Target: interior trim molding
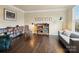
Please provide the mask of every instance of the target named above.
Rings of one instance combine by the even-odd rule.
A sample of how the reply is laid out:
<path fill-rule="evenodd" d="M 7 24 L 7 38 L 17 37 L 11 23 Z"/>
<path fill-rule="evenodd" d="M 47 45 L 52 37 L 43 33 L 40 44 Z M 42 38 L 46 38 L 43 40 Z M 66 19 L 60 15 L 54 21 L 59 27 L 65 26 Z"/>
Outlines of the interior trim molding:
<path fill-rule="evenodd" d="M 9 5 L 7 6 L 15 9 L 24 13 L 34 13 L 47 12 L 53 12 L 62 11 L 66 11 L 66 8 L 61 8 L 53 9 L 41 10 L 37 10 L 25 11 L 17 7 L 12 5 Z"/>
<path fill-rule="evenodd" d="M 53 12 L 62 11 L 66 11 L 66 8 L 58 9 L 60 8 L 56 9 L 52 9 L 42 10 L 35 10 L 29 11 L 25 11 L 25 13 L 34 13 L 45 12 Z"/>
<path fill-rule="evenodd" d="M 7 6 L 15 9 L 19 11 L 24 13 L 26 11 L 23 11 L 23 10 L 12 5 L 9 5 Z"/>

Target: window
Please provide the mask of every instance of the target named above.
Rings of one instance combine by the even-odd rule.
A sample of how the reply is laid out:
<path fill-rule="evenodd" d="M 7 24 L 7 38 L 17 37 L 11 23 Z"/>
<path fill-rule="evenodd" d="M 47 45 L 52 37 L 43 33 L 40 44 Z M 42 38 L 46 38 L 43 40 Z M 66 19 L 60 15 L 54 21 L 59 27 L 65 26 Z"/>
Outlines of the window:
<path fill-rule="evenodd" d="M 74 16 L 74 18 L 75 22 L 74 20 L 75 24 L 75 32 L 79 32 L 79 5 L 77 6 L 76 6 L 73 8 L 74 12 L 73 10 Z"/>

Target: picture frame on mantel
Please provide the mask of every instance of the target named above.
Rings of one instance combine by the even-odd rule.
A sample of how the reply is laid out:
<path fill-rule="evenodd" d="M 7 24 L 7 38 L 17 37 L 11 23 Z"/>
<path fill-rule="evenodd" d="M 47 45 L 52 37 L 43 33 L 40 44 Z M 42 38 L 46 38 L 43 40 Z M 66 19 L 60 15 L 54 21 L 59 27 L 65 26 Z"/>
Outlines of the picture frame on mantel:
<path fill-rule="evenodd" d="M 13 11 L 8 9 L 4 9 L 4 20 L 11 21 L 16 21 L 16 13 Z"/>

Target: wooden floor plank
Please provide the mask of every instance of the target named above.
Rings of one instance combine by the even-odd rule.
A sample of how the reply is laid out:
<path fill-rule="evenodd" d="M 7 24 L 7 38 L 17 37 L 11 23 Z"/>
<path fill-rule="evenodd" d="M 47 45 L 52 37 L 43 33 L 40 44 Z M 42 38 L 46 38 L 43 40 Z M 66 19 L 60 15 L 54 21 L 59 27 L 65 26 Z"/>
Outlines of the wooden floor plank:
<path fill-rule="evenodd" d="M 14 46 L 7 52 L 14 53 L 64 53 L 64 51 L 63 47 L 59 44 L 58 39 L 58 37 L 57 36 L 53 36 L 41 35 L 34 35 L 30 38 L 32 39 L 24 40 L 27 38 L 24 38 L 19 41 L 18 40 L 16 44 L 15 42 L 15 46 Z"/>

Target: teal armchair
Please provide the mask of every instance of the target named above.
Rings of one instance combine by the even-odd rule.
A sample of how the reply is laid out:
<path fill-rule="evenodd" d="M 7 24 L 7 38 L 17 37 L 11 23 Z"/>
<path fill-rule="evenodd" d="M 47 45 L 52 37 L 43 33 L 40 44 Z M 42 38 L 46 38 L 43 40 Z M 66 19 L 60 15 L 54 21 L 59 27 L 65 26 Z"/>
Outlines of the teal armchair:
<path fill-rule="evenodd" d="M 11 37 L 10 39 L 9 35 L 2 35 L 4 36 L 0 36 L 0 51 L 3 50 L 9 49 L 11 46 Z"/>

